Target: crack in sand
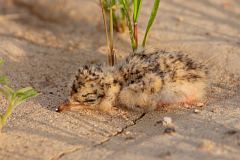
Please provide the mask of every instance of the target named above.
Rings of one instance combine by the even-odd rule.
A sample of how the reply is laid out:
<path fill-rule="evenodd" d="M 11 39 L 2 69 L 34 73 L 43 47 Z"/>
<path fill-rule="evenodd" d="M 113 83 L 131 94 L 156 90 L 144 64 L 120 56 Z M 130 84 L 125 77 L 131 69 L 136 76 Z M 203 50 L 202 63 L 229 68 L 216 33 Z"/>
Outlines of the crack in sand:
<path fill-rule="evenodd" d="M 102 145 L 103 145 L 108 142 L 113 138 L 121 134 L 127 129 L 130 127 L 131 127 L 137 124 L 137 122 L 143 118 L 146 114 L 147 113 L 142 113 L 140 116 L 133 120 L 132 119 L 132 123 L 128 125 L 127 125 L 124 127 L 119 131 L 118 131 L 110 136 L 108 136 L 110 137 L 101 142 L 92 146 L 93 147 L 89 147 L 89 148 L 93 148 L 98 147 Z M 82 147 L 79 147 L 75 148 L 71 150 L 63 152 L 54 157 L 49 159 L 50 160 L 59 160 L 66 155 L 76 152 L 82 149 Z"/>
<path fill-rule="evenodd" d="M 76 148 L 75 148 L 71 150 L 63 152 L 54 157 L 49 159 L 50 160 L 61 160 L 59 159 L 66 155 L 77 151 L 81 149 L 82 148 L 78 147 Z"/>
<path fill-rule="evenodd" d="M 140 116 L 133 120 L 132 119 L 132 123 L 128 125 L 127 125 L 124 127 L 119 131 L 112 135 L 107 139 L 93 146 L 96 147 L 97 147 L 104 144 L 108 142 L 113 138 L 121 134 L 127 129 L 132 126 L 136 125 L 138 121 L 142 119 L 146 114 L 147 113 L 142 113 Z"/>

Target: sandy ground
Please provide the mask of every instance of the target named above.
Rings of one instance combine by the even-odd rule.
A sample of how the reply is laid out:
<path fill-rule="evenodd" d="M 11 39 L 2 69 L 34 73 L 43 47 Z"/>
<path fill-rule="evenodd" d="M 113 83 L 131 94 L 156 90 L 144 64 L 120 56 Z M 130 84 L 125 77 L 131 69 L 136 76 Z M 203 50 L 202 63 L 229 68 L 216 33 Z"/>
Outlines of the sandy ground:
<path fill-rule="evenodd" d="M 145 114 L 132 112 L 120 109 L 112 114 L 85 110 L 60 114 L 53 111 L 57 106 L 65 100 L 69 93 L 72 80 L 76 71 L 82 64 L 102 62 L 106 61 L 106 52 L 104 32 L 101 22 L 101 13 L 96 1 L 76 0 L 4 0 L 0 0 L 0 55 L 6 62 L 0 73 L 6 75 L 12 80 L 11 87 L 18 88 L 32 85 L 41 95 L 16 108 L 0 136 L 0 160 L 54 160 L 101 159 L 166 159 L 173 160 L 182 159 L 217 160 L 224 159 L 235 160 L 240 159 L 240 49 L 240 0 L 188 0 L 162 0 L 159 13 L 150 35 L 148 45 L 162 49 L 184 52 L 208 65 L 211 77 L 209 81 L 211 87 L 208 93 L 208 104 L 200 108 L 192 107 L 184 107 L 165 109 Z M 129 54 L 131 50 L 127 34 L 119 34 L 115 36 L 116 51 L 119 59 Z M 152 3 L 144 1 L 140 22 L 140 33 L 142 38 L 145 27 Z M 175 126 L 176 134 L 164 134 L 165 127 L 161 122 L 165 116 L 171 117 Z M 7 109 L 2 106 L 5 102 L 1 96 L 1 111 Z M 194 113 L 195 108 L 201 112 Z"/>

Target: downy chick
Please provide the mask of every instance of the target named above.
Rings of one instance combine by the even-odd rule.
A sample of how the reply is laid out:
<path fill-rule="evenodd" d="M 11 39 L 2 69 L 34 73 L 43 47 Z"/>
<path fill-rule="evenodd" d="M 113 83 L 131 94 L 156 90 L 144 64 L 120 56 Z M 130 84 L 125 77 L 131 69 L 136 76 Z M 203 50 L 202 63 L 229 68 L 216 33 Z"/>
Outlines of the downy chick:
<path fill-rule="evenodd" d="M 72 92 L 70 97 L 68 103 L 61 106 L 57 109 L 58 112 L 83 108 L 99 109 L 107 111 L 114 107 L 118 107 L 123 106 L 130 109 L 138 111 L 150 111 L 155 109 L 164 105 L 179 104 L 185 103 L 190 104 L 203 100 L 206 92 L 207 85 L 207 70 L 205 66 L 194 61 L 186 55 L 180 53 L 174 52 L 158 51 L 148 52 L 145 50 L 140 53 L 136 53 L 129 56 L 118 65 L 114 67 L 108 67 L 100 65 L 86 66 L 80 68 L 72 87 Z"/>

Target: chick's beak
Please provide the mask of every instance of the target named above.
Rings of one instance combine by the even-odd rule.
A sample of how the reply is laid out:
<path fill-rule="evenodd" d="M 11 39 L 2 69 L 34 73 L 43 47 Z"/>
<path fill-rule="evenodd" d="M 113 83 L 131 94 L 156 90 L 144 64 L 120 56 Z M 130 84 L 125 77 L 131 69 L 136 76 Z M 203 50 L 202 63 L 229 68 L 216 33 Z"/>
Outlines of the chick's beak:
<path fill-rule="evenodd" d="M 71 103 L 67 102 L 69 103 L 64 103 L 57 108 L 56 111 L 57 112 L 62 113 L 60 112 L 71 111 L 83 109 L 89 109 L 92 107 L 88 106 L 78 103 Z"/>

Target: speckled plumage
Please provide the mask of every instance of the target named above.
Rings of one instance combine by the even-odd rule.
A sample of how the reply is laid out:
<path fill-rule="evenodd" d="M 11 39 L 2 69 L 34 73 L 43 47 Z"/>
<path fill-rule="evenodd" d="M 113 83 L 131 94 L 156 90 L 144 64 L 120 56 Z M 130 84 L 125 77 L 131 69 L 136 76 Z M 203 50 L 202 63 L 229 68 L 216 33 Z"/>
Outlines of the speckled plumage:
<path fill-rule="evenodd" d="M 80 68 L 73 85 L 71 95 L 69 99 L 69 103 L 59 107 L 59 111 L 75 109 L 84 107 L 89 108 L 98 108 L 104 110 L 110 110 L 114 106 L 118 107 L 123 106 L 135 110 L 142 110 L 146 111 L 153 110 L 163 105 L 181 103 L 194 103 L 202 100 L 205 94 L 207 83 L 207 70 L 205 66 L 194 61 L 186 55 L 174 52 L 156 51 L 149 52 L 145 50 L 139 53 L 136 53 L 129 56 L 119 64 L 114 67 L 108 67 L 100 65 L 84 66 Z"/>

